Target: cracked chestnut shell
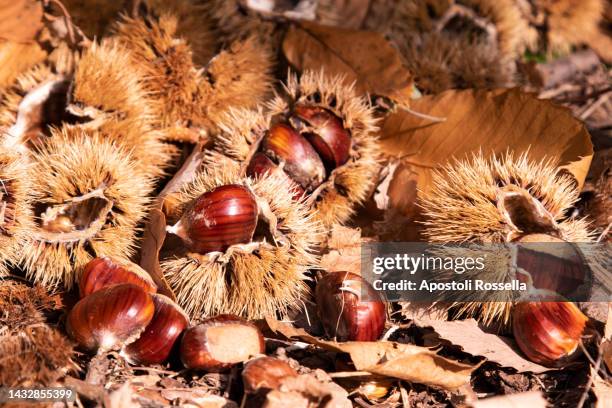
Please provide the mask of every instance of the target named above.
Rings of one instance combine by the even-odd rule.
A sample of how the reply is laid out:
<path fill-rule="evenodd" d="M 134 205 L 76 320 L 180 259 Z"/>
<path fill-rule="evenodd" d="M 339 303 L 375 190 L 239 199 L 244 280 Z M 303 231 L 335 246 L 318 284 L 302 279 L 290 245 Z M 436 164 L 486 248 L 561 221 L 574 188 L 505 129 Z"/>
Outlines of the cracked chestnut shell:
<path fill-rule="evenodd" d="M 110 257 L 101 257 L 91 260 L 85 267 L 79 283 L 79 289 L 81 297 L 89 295 L 103 288 L 117 284 L 124 283 L 131 283 L 137 285 L 147 292 L 155 293 L 157 288 L 153 280 L 148 273 L 139 266 L 131 262 L 117 260 Z"/>
<path fill-rule="evenodd" d="M 303 105 L 299 105 L 294 108 L 293 114 L 298 120 L 293 120 L 294 125 L 309 141 L 320 156 L 328 169 L 333 169 L 342 165 L 348 162 L 351 145 L 351 139 L 349 131 L 344 128 L 342 120 L 333 113 L 326 109 L 320 107 Z"/>
<path fill-rule="evenodd" d="M 168 232 L 173 233 L 180 237 L 188 248 L 192 251 L 203 254 L 215 251 L 224 251 L 231 245 L 251 242 L 258 221 L 258 208 L 256 200 L 252 193 L 245 186 L 233 184 L 218 187 L 199 196 L 186 211 L 176 225 L 168 228 Z"/>
<path fill-rule="evenodd" d="M 578 347 L 588 319 L 573 302 L 537 301 L 534 302 L 520 302 L 515 305 L 512 311 L 512 325 L 514 337 L 519 347 L 530 361 L 550 367 L 561 367 L 578 354 Z"/>
<path fill-rule="evenodd" d="M 288 177 L 286 173 L 262 152 L 256 152 L 253 156 L 247 168 L 246 173 L 248 177 L 261 177 L 268 173 L 271 174 L 276 171 L 280 171 L 283 172 L 285 177 Z M 292 182 L 291 192 L 292 191 L 294 200 L 299 200 L 305 193 L 303 188 L 296 183 Z"/>
<path fill-rule="evenodd" d="M 252 394 L 257 392 L 262 389 L 267 390 L 277 389 L 284 378 L 297 376 L 298 374 L 288 363 L 277 358 L 269 357 L 261 357 L 252 360 L 245 364 L 242 374 L 245 392 Z"/>
<path fill-rule="evenodd" d="M 334 272 L 325 274 L 317 283 L 315 293 L 318 314 L 327 335 L 339 341 L 374 341 L 379 339 L 384 329 L 386 320 L 386 307 L 380 296 L 367 281 L 360 276 L 349 272 Z M 366 292 L 368 301 L 362 300 L 362 290 Z"/>
<path fill-rule="evenodd" d="M 186 368 L 201 369 L 210 372 L 217 372 L 226 370 L 239 363 L 246 361 L 253 356 L 264 352 L 265 347 L 263 335 L 255 325 L 237 316 L 231 315 L 221 315 L 205 320 L 200 324 L 186 330 L 181 341 L 180 350 L 181 359 Z"/>
<path fill-rule="evenodd" d="M 317 187 L 325 180 L 326 174 L 325 167 L 320 157 L 313 147 L 306 139 L 290 126 L 285 124 L 275 124 L 269 130 L 262 142 L 262 150 L 265 154 L 283 164 L 283 170 L 295 181 L 303 188 L 308 191 L 312 191 Z"/>
<path fill-rule="evenodd" d="M 130 362 L 144 364 L 159 364 L 165 362 L 169 357 L 173 349 L 176 342 L 181 334 L 189 326 L 189 319 L 184 311 L 174 302 L 166 296 L 159 294 L 152 294 L 155 311 L 152 319 L 138 339 L 125 347 L 123 351 Z"/>
<path fill-rule="evenodd" d="M 154 304 L 150 295 L 137 285 L 127 283 L 107 287 L 93 293 L 77 302 L 68 315 L 66 323 L 66 329 L 69 336 L 85 349 L 91 351 L 98 349 L 109 350 L 121 347 L 136 339 L 152 319 L 154 312 Z"/>

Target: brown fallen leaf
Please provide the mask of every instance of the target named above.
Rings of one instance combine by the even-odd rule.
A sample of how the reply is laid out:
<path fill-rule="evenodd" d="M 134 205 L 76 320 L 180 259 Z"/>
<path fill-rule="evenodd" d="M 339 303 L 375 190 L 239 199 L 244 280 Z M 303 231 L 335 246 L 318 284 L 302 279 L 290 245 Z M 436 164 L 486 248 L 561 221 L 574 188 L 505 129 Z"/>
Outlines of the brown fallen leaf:
<path fill-rule="evenodd" d="M 159 254 L 164 242 L 166 234 L 166 218 L 163 212 L 157 208 L 153 208 L 150 212 L 147 224 L 146 224 L 141 246 L 141 253 L 140 266 L 150 274 L 158 287 L 158 291 L 176 301 L 174 293 L 165 279 L 159 263 Z"/>
<path fill-rule="evenodd" d="M 476 401 L 470 405 L 474 408 L 513 408 L 518 407 L 541 408 L 546 408 L 548 405 L 546 400 L 540 391 L 531 391 L 522 393 L 508 395 L 498 396 L 477 401 Z"/>
<path fill-rule="evenodd" d="M 361 264 L 361 245 L 362 241 L 361 234 L 359 229 L 341 226 L 336 224 L 332 228 L 331 235 L 328 241 L 328 245 L 329 251 L 322 255 L 320 263 L 321 268 L 328 272 L 346 271 L 358 274 L 360 274 Z"/>
<path fill-rule="evenodd" d="M 23 43 L 28 42 L 32 42 L 43 26 L 43 7 L 41 1 L 31 0 L 0 0 L 0 39 Z"/>
<path fill-rule="evenodd" d="M 323 69 L 326 73 L 334 75 L 340 74 L 345 76 L 347 83 L 355 82 L 357 91 L 361 93 L 384 96 L 404 105 L 408 106 L 414 90 L 412 77 L 401 61 L 399 53 L 382 35 L 378 33 L 323 26 L 308 22 L 294 23 L 289 29 L 283 41 L 282 48 L 284 55 L 292 66 L 299 71 Z"/>
<path fill-rule="evenodd" d="M 471 374 L 478 366 L 461 363 L 441 356 L 427 348 L 413 345 L 387 341 L 367 342 L 338 342 L 321 340 L 308 334 L 302 329 L 296 329 L 290 324 L 278 321 L 273 318 L 266 318 L 266 322 L 272 331 L 281 334 L 287 338 L 296 338 L 328 350 L 349 354 L 357 371 L 365 371 L 375 374 L 397 378 L 412 382 L 441 387 L 450 390 L 455 390 L 469 383 Z"/>
<path fill-rule="evenodd" d="M 452 159 L 463 159 L 476 152 L 502 154 L 509 150 L 518 154 L 528 150 L 531 160 L 538 160 L 545 157 L 555 160 L 560 168 L 570 172 L 581 187 L 585 180 L 593 154 L 590 136 L 583 124 L 572 116 L 569 110 L 516 89 L 490 91 L 482 90 L 447 91 L 434 96 L 425 96 L 412 102 L 411 109 L 428 115 L 447 118 L 444 122 L 434 123 L 401 110 L 388 116 L 381 129 L 383 151 L 390 158 L 400 158 L 405 167 L 389 184 L 388 193 L 391 207 L 406 215 L 415 211 L 412 190 L 407 187 L 405 179 L 411 173 L 419 191 L 427 191 L 430 185 L 432 172 Z"/>
<path fill-rule="evenodd" d="M 0 71 L 0 92 L 5 88 L 11 85 L 18 75 L 44 60 L 47 54 L 38 43 L 20 43 L 12 41 L 0 40 L 0 65 L 2 68 Z"/>
<path fill-rule="evenodd" d="M 210 390 L 196 387 L 193 388 L 161 390 L 161 395 L 168 400 L 178 404 L 183 407 L 204 408 L 233 408 L 238 406 L 234 402 L 217 395 L 211 394 Z"/>
<path fill-rule="evenodd" d="M 421 319 L 415 319 L 414 323 L 422 327 L 432 327 L 441 338 L 461 347 L 466 352 L 476 356 L 482 356 L 493 362 L 505 367 L 510 367 L 514 368 L 520 372 L 524 372 L 528 371 L 536 373 L 542 373 L 551 369 L 529 361 L 521 356 L 513 340 L 485 332 L 478 326 L 478 322 L 473 319 L 450 321 L 446 321 L 424 318 Z"/>
<path fill-rule="evenodd" d="M 325 382 L 319 380 L 313 373 L 299 375 L 296 377 L 289 377 L 283 380 L 279 388 L 268 393 L 262 407 L 269 408 L 283 408 L 287 407 L 298 408 L 349 408 L 353 406 L 348 398 L 348 393 L 343 388 L 331 381 Z"/>

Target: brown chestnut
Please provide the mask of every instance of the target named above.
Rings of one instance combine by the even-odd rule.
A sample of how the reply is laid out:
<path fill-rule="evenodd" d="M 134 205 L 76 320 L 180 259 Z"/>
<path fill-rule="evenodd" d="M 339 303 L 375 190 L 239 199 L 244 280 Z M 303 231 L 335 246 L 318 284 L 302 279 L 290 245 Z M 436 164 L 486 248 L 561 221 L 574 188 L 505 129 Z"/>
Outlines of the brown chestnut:
<path fill-rule="evenodd" d="M 296 182 L 292 181 L 286 173 L 281 169 L 269 158 L 264 154 L 260 152 L 256 152 L 253 156 L 247 168 L 246 173 L 248 177 L 260 177 L 266 174 L 279 171 L 283 173 L 284 177 L 288 177 L 288 182 L 292 185 L 291 189 L 294 200 L 299 200 L 305 193 L 303 189 Z"/>
<path fill-rule="evenodd" d="M 298 120 L 293 120 L 294 125 L 309 141 L 320 156 L 327 167 L 332 169 L 340 166 L 348 162 L 351 145 L 351 139 L 349 131 L 344 128 L 342 120 L 330 111 L 320 107 L 303 105 L 299 105 L 294 108 L 293 114 Z"/>
<path fill-rule="evenodd" d="M 167 228 L 168 232 L 173 233 L 180 237 L 188 248 L 192 251 L 203 254 L 215 251 L 224 251 L 231 245 L 251 242 L 258 220 L 258 207 L 254 196 L 246 186 L 231 184 L 218 187 L 201 195 L 193 203 L 185 212 L 177 224 Z"/>
<path fill-rule="evenodd" d="M 512 325 L 514 337 L 519 347 L 531 361 L 550 367 L 558 367 L 565 364 L 578 354 L 578 346 L 588 318 L 582 313 L 574 303 L 570 302 L 541 301 L 529 302 L 518 302 L 512 309 Z"/>
<path fill-rule="evenodd" d="M 189 326 L 189 319 L 185 312 L 174 302 L 166 296 L 159 294 L 152 294 L 155 310 L 152 320 L 147 326 L 138 339 L 125 347 L 123 351 L 124 354 L 130 362 L 144 364 L 157 364 L 165 362 L 169 357 L 173 349 L 175 343 L 181 334 Z"/>
<path fill-rule="evenodd" d="M 317 187 L 325 180 L 326 174 L 324 165 L 319 156 L 311 144 L 302 136 L 291 127 L 285 124 L 276 124 L 271 127 L 262 142 L 262 152 L 284 164 L 283 168 L 286 173 L 303 188 L 308 191 L 312 191 Z"/>
<path fill-rule="evenodd" d="M 98 349 L 107 350 L 118 348 L 136 339 L 152 319 L 154 312 L 154 304 L 151 296 L 140 287 L 130 283 L 107 287 L 97 291 L 77 302 L 68 315 L 66 323 L 66 329 L 71 338 L 84 348 L 91 351 Z"/>
<path fill-rule="evenodd" d="M 153 280 L 149 274 L 138 265 L 127 261 L 121 261 L 107 257 L 102 257 L 94 259 L 87 264 L 79 281 L 79 288 L 81 297 L 84 297 L 103 288 L 117 284 L 124 283 L 131 283 L 141 287 L 145 292 L 155 293 L 157 288 Z"/>
<path fill-rule="evenodd" d="M 346 272 L 335 272 L 325 274 L 317 283 L 315 293 L 318 313 L 327 335 L 339 341 L 375 341 L 382 335 L 386 320 L 386 307 L 380 296 L 367 281 L 357 274 Z M 367 301 L 362 300 L 362 290 L 367 292 Z"/>
<path fill-rule="evenodd" d="M 205 370 L 211 372 L 217 372 L 225 370 L 239 363 L 246 361 L 253 356 L 263 353 L 265 348 L 264 339 L 260 330 L 253 324 L 239 317 L 232 315 L 221 315 L 205 320 L 200 324 L 185 330 L 180 347 L 180 353 L 183 364 L 188 368 Z"/>
<path fill-rule="evenodd" d="M 287 362 L 273 357 L 261 357 L 252 360 L 245 364 L 242 374 L 245 392 L 252 394 L 262 390 L 268 390 L 277 389 L 284 378 L 297 376 L 298 374 Z"/>

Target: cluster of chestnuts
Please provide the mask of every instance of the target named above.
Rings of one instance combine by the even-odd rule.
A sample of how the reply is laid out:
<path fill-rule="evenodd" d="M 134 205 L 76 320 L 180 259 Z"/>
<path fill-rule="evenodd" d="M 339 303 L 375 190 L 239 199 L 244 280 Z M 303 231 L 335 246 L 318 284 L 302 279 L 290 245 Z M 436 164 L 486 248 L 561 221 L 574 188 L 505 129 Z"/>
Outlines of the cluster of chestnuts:
<path fill-rule="evenodd" d="M 297 183 L 296 190 L 296 197 L 311 193 L 324 182 L 332 171 L 348 162 L 351 145 L 351 136 L 349 131 L 345 129 L 341 119 L 329 110 L 317 106 L 297 105 L 293 110 L 286 121 L 272 125 L 261 141 L 260 150 L 254 154 L 247 167 L 247 176 L 260 176 L 271 171 L 276 171 L 278 167 L 283 166 L 277 171 L 282 171 Z"/>
<path fill-rule="evenodd" d="M 197 325 L 189 327 L 189 319 L 179 306 L 166 296 L 157 293 L 156 285 L 145 271 L 131 262 L 102 257 L 92 260 L 85 268 L 79 284 L 81 298 L 69 312 L 66 323 L 67 332 L 82 348 L 90 352 L 120 350 L 129 362 L 143 364 L 158 364 L 168 361 L 174 351 L 178 351 L 183 365 L 188 368 L 205 370 L 210 372 L 224 370 L 264 352 L 264 340 L 261 332 L 254 324 L 234 315 L 220 315 L 206 319 Z M 316 292 L 318 312 L 327 334 L 340 341 L 374 341 L 379 339 L 384 329 L 386 318 L 386 308 L 379 296 L 366 281 L 358 275 L 346 272 L 328 273 L 318 281 Z M 248 370 L 259 370 L 263 360 L 259 360 Z M 366 291 L 367 301 L 362 299 L 362 290 Z M 253 390 L 262 385 L 250 384 Z"/>
<path fill-rule="evenodd" d="M 67 332 L 84 350 L 101 352 L 120 349 L 122 355 L 130 362 L 140 364 L 159 364 L 168 361 L 174 352 L 178 352 L 185 367 L 210 371 L 221 371 L 264 352 L 263 336 L 256 326 L 237 316 L 223 315 L 207 319 L 197 325 L 189 327 L 189 319 L 179 306 L 166 296 L 156 293 L 157 288 L 147 273 L 134 264 L 105 257 L 93 259 L 86 267 L 79 284 L 81 299 L 69 312 L 66 323 Z"/>

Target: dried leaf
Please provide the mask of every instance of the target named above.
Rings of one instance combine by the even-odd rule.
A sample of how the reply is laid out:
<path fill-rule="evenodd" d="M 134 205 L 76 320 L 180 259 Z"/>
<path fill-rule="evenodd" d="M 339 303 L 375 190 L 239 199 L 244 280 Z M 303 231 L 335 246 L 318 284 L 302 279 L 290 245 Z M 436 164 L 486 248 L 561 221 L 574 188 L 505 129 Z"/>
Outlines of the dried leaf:
<path fill-rule="evenodd" d="M 413 80 L 411 74 L 402 64 L 399 53 L 382 35 L 378 33 L 321 26 L 313 23 L 302 22 L 291 26 L 284 39 L 282 46 L 285 57 L 294 68 L 300 71 L 322 69 L 329 74 L 334 75 L 338 74 L 345 75 L 347 83 L 356 82 L 357 92 L 384 96 L 407 105 L 413 93 Z"/>
<path fill-rule="evenodd" d="M 596 371 L 591 367 L 591 376 L 593 376 L 593 392 L 597 399 L 596 403 L 595 408 L 609 408 L 610 401 L 612 401 L 612 387 L 610 383 L 600 378 Z"/>
<path fill-rule="evenodd" d="M 500 364 L 501 366 L 514 368 L 520 372 L 530 371 L 536 373 L 540 373 L 551 370 L 550 369 L 529 361 L 522 357 L 516 350 L 518 350 L 513 340 L 484 332 L 478 325 L 477 321 L 473 319 L 450 321 L 444 321 L 424 318 L 415 320 L 416 324 L 422 327 L 432 327 L 439 334 L 441 338 L 449 341 L 453 344 L 460 346 L 466 352 L 476 356 L 484 356 L 490 361 Z"/>
<path fill-rule="evenodd" d="M 34 0 L 0 0 L 0 39 L 23 43 L 33 41 L 35 37 L 43 26 L 43 11 L 42 2 Z"/>
<path fill-rule="evenodd" d="M 360 231 L 357 229 L 338 225 L 334 225 L 332 229 L 331 236 L 328 241 L 329 251 L 322 256 L 320 263 L 321 268 L 327 272 L 346 271 L 360 274 L 361 262 L 361 246 L 362 240 Z"/>
<path fill-rule="evenodd" d="M 159 263 L 159 254 L 164 242 L 166 234 L 166 219 L 164 213 L 160 210 L 155 208 L 150 211 L 148 222 L 145 228 L 144 236 L 142 240 L 140 266 L 150 274 L 158 287 L 158 291 L 176 301 L 174 293 L 165 279 Z"/>
<path fill-rule="evenodd" d="M 411 109 L 431 116 L 447 118 L 444 122 L 432 123 L 430 119 L 421 118 L 407 112 L 402 111 L 389 115 L 382 126 L 382 144 L 385 154 L 392 158 L 401 158 L 406 168 L 391 181 L 388 190 L 391 206 L 407 216 L 414 211 L 414 200 L 412 190 L 405 185 L 413 177 L 420 191 L 427 191 L 431 180 L 432 170 L 441 166 L 453 158 L 463 159 L 468 155 L 481 151 L 485 153 L 504 153 L 509 150 L 519 153 L 529 150 L 531 159 L 537 160 L 546 157 L 556 160 L 560 168 L 571 172 L 581 188 L 587 174 L 593 153 L 590 136 L 582 123 L 573 117 L 568 109 L 554 105 L 551 101 L 538 100 L 533 95 L 524 93 L 517 89 L 488 91 L 482 90 L 449 91 L 433 96 L 426 96 L 412 102 Z"/>
<path fill-rule="evenodd" d="M 531 391 L 522 393 L 500 396 L 485 399 L 477 401 L 472 404 L 472 408 L 512 408 L 519 407 L 542 408 L 546 408 L 548 405 L 546 400 L 540 391 Z"/>
<path fill-rule="evenodd" d="M 427 348 L 413 345 L 386 341 L 368 342 L 337 342 L 320 340 L 308 334 L 304 330 L 295 328 L 289 324 L 277 321 L 272 318 L 266 318 L 266 322 L 272 331 L 279 333 L 288 338 L 296 337 L 303 341 L 313 344 L 328 350 L 349 354 L 357 371 L 365 371 L 375 374 L 402 379 L 407 381 L 442 387 L 451 391 L 469 383 L 471 374 L 477 367 L 445 358 Z"/>
<path fill-rule="evenodd" d="M 329 408 L 348 408 L 352 407 L 347 391 L 335 383 L 319 381 L 314 374 L 303 374 L 297 377 L 289 377 L 284 380 L 279 388 L 270 392 L 266 396 L 266 400 L 262 406 L 266 408 L 281 408 L 290 407 L 297 408 L 301 407 L 308 408 L 312 407 Z"/>
<path fill-rule="evenodd" d="M 194 387 L 194 388 L 164 390 L 160 390 L 163 397 L 170 401 L 176 401 L 180 402 L 180 406 L 187 407 L 210 408 L 231 408 L 236 407 L 235 403 L 220 396 L 214 395 L 207 389 Z"/>

